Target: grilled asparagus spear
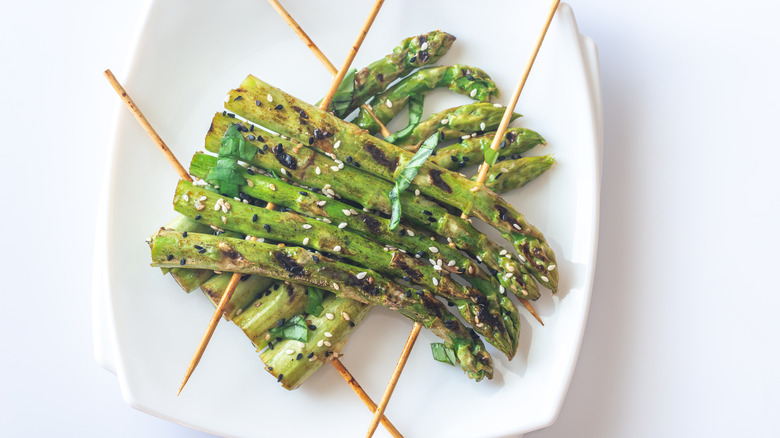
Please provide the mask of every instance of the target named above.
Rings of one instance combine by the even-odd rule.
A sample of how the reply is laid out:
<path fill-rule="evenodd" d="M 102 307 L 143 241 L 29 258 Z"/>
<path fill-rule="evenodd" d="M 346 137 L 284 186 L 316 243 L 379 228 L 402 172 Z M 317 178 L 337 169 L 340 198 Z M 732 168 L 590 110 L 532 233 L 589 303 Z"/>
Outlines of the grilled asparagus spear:
<path fill-rule="evenodd" d="M 306 315 L 306 324 L 311 329 L 305 342 L 289 339 L 276 342 L 273 349 L 267 349 L 260 354 L 268 372 L 272 374 L 287 390 L 293 390 L 299 386 L 322 365 L 338 355 L 352 330 L 364 317 L 373 306 L 354 300 L 331 295 L 323 301 L 323 312 L 318 316 Z"/>
<path fill-rule="evenodd" d="M 535 156 L 525 157 L 513 160 L 507 160 L 496 164 L 489 169 L 485 183 L 486 186 L 497 193 L 505 192 L 523 186 L 543 173 L 551 167 L 555 161 L 551 155 L 546 155 L 542 156 Z"/>
<path fill-rule="evenodd" d="M 352 95 L 349 103 L 343 110 L 336 112 L 336 117 L 345 117 L 376 94 L 386 89 L 388 85 L 398 78 L 406 75 L 415 69 L 435 62 L 447 52 L 456 38 L 448 33 L 437 31 L 433 31 L 428 33 L 404 39 L 398 46 L 394 48 L 392 53 L 372 63 L 355 74 L 352 85 L 347 88 L 352 88 Z"/>
<path fill-rule="evenodd" d="M 413 154 L 376 138 L 359 128 L 277 89 L 250 75 L 244 80 L 239 88 L 231 91 L 225 106 L 251 121 L 300 141 L 315 145 L 319 150 L 334 154 L 339 160 L 345 160 L 349 157 L 360 162 L 362 170 L 389 181 L 395 181 Z M 510 239 L 536 279 L 551 290 L 556 291 L 558 278 L 554 254 L 540 231 L 528 223 L 523 216 L 496 194 L 483 186 L 431 163 L 423 163 L 411 187 L 444 203 L 482 220 L 503 233 L 525 237 L 522 245 L 517 245 L 518 239 Z M 253 103 L 264 96 L 273 101 L 277 106 L 258 106 Z M 472 104 L 486 106 L 493 107 L 489 104 Z"/>
<path fill-rule="evenodd" d="M 413 293 L 404 289 L 375 272 L 347 264 L 295 247 L 283 247 L 259 242 L 192 233 L 185 237 L 180 233 L 165 230 L 161 230 L 153 238 L 150 244 L 152 253 L 152 267 L 176 267 L 184 260 L 183 266 L 199 269 L 210 269 L 259 275 L 316 287 L 333 292 L 340 296 L 371 304 L 379 304 L 398 311 L 412 320 L 423 324 L 456 350 L 460 364 L 470 377 L 479 380 L 492 377 L 492 361 L 478 337 L 465 328 L 434 296 L 423 290 Z M 202 249 L 195 249 L 196 244 Z"/>
<path fill-rule="evenodd" d="M 385 125 L 396 116 L 406 104 L 410 96 L 422 94 L 439 87 L 446 87 L 455 92 L 466 95 L 480 101 L 486 101 L 493 97 L 498 96 L 498 90 L 495 84 L 485 72 L 477 68 L 457 64 L 450 66 L 442 66 L 423 68 L 404 78 L 387 90 L 372 98 L 369 104 L 373 110 L 374 115 Z M 380 127 L 374 118 L 362 107 L 353 123 L 373 134 L 379 131 Z"/>
<path fill-rule="evenodd" d="M 344 226 L 326 223 L 291 212 L 283 212 L 256 207 L 238 202 L 228 203 L 218 194 L 200 188 L 182 179 L 178 184 L 173 209 L 187 216 L 202 215 L 202 221 L 245 234 L 289 244 L 300 245 L 329 253 L 368 267 L 390 277 L 401 278 L 418 285 L 453 302 L 465 320 L 469 323 L 492 344 L 511 358 L 516 350 L 518 334 L 515 326 L 506 327 L 496 293 L 487 296 L 474 289 L 465 287 L 440 273 L 427 263 L 409 256 L 400 250 L 389 251 L 376 242 L 346 230 Z M 297 197 L 306 198 L 314 194 L 308 191 L 298 190 Z M 338 217 L 350 217 L 352 212 L 347 210 Z M 195 207 L 196 202 L 205 208 Z"/>
<path fill-rule="evenodd" d="M 491 147 L 495 132 L 491 132 L 484 135 L 462 138 L 461 142 L 437 149 L 436 155 L 429 158 L 431 162 L 450 170 L 455 170 L 471 165 L 479 164 L 484 161 L 484 149 Z M 508 128 L 500 145 L 498 153 L 499 160 L 521 154 L 540 144 L 546 144 L 545 140 L 536 132 L 522 128 Z"/>

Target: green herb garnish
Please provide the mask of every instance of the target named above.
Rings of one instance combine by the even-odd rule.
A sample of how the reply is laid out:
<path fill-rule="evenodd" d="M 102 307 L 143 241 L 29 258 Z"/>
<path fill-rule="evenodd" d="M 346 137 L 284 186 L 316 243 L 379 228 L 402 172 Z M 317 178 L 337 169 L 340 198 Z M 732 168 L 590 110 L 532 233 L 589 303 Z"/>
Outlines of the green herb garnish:
<path fill-rule="evenodd" d="M 449 364 L 454 366 L 458 363 L 456 354 L 453 348 L 443 343 L 432 343 L 431 348 L 432 354 L 434 359 L 440 362 Z"/>
<path fill-rule="evenodd" d="M 322 303 L 323 298 L 321 289 L 311 287 L 307 287 L 307 292 L 308 300 L 307 305 L 305 311 L 308 314 L 316 317 L 319 316 L 324 309 Z"/>
<path fill-rule="evenodd" d="M 411 95 L 408 100 L 409 104 L 409 124 L 403 129 L 392 134 L 384 139 L 386 141 L 390 143 L 394 143 L 398 140 L 404 139 L 410 135 L 414 129 L 420 122 L 422 117 L 424 96 L 422 93 L 418 95 Z"/>
<path fill-rule="evenodd" d="M 353 98 L 354 90 L 354 80 L 357 70 L 352 68 L 345 76 L 338 88 L 332 100 L 333 112 L 337 117 L 342 118 L 348 115 L 345 111 L 348 111 Z"/>
<path fill-rule="evenodd" d="M 297 315 L 284 322 L 280 327 L 276 327 L 269 330 L 269 333 L 272 338 L 279 338 L 296 340 L 302 342 L 307 342 L 308 328 L 304 319 L 301 315 Z"/>
<path fill-rule="evenodd" d="M 220 193 L 233 197 L 237 197 L 239 192 L 238 187 L 245 184 L 245 180 L 241 175 L 241 169 L 237 160 L 248 161 L 255 156 L 257 148 L 253 145 L 245 140 L 235 124 L 231 124 L 225 133 L 221 141 L 221 145 L 218 154 L 218 159 L 217 166 L 212 169 L 206 178 L 206 182 L 219 187 Z"/>
<path fill-rule="evenodd" d="M 438 144 L 439 136 L 437 132 L 423 142 L 419 149 L 412 158 L 406 165 L 397 179 L 393 188 L 389 194 L 392 209 L 389 230 L 394 230 L 400 222 L 401 212 L 401 204 L 399 199 L 400 193 L 408 187 L 417 174 L 420 168 L 430 156 Z"/>

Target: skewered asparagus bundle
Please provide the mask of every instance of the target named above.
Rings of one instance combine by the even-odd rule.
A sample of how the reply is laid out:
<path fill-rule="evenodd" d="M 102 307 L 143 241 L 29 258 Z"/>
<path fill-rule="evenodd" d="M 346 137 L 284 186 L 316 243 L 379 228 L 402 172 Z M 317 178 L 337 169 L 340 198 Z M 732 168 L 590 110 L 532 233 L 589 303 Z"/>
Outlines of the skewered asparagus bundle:
<path fill-rule="evenodd" d="M 253 122 L 293 138 L 301 142 L 316 143 L 318 149 L 334 154 L 339 160 L 359 160 L 362 170 L 390 181 L 394 181 L 412 157 L 411 153 L 377 139 L 359 128 L 343 121 L 273 87 L 250 75 L 244 80 L 239 88 L 230 92 L 225 107 Z M 523 216 L 493 192 L 455 173 L 450 172 L 434 164 L 423 163 L 411 187 L 439 201 L 477 217 L 500 231 L 512 237 L 509 241 L 513 243 L 531 272 L 538 281 L 553 291 L 557 291 L 557 274 L 554 254 L 545 241 L 541 232 L 526 222 Z M 276 106 L 256 105 L 261 97 L 265 97 Z"/>
<path fill-rule="evenodd" d="M 389 214 L 391 208 L 387 194 L 393 186 L 389 182 L 355 169 L 360 164 L 352 160 L 351 166 L 347 166 L 300 144 L 270 133 L 252 125 L 248 128 L 240 124 L 243 138 L 260 149 L 249 162 L 253 165 L 278 173 L 296 182 L 321 189 L 330 198 L 334 197 L 333 187 L 338 188 L 340 196 L 363 205 L 367 208 Z M 404 216 L 416 225 L 449 239 L 459 248 L 471 254 L 498 273 L 497 280 L 505 287 L 521 298 L 536 299 L 539 295 L 536 284 L 523 265 L 473 227 L 468 221 L 451 214 L 437 203 L 409 191 L 404 191 L 400 195 Z M 206 137 L 206 149 L 217 153 L 223 135 L 231 124 L 235 123 L 236 119 L 226 115 L 216 114 Z M 294 157 L 285 151 L 293 152 Z"/>
<path fill-rule="evenodd" d="M 479 381 L 484 377 L 492 378 L 492 361 L 478 337 L 465 328 L 446 308 L 427 291 L 409 292 L 375 272 L 347 264 L 295 247 L 283 247 L 259 242 L 192 233 L 185 237 L 180 233 L 165 230 L 161 230 L 151 239 L 152 267 L 176 267 L 184 260 L 183 265 L 198 269 L 210 269 L 259 275 L 284 280 L 328 290 L 340 296 L 371 304 L 380 304 L 398 311 L 414 321 L 419 322 L 443 339 L 456 352 L 459 363 L 471 378 Z"/>
<path fill-rule="evenodd" d="M 446 87 L 455 92 L 466 95 L 480 101 L 486 101 L 493 97 L 498 96 L 498 90 L 496 85 L 485 72 L 477 68 L 457 64 L 450 66 L 443 66 L 423 68 L 404 78 L 386 91 L 375 96 L 369 102 L 374 114 L 385 125 L 400 112 L 412 95 L 420 95 L 439 87 Z M 373 134 L 379 131 L 380 127 L 374 118 L 362 107 L 353 123 Z"/>
<path fill-rule="evenodd" d="M 422 35 L 404 39 L 398 46 L 394 48 L 392 53 L 360 70 L 353 77 L 349 76 L 345 77 L 331 107 L 337 109 L 336 116 L 345 117 L 376 94 L 382 91 L 397 78 L 407 75 L 415 69 L 438 61 L 449 49 L 456 38 L 448 33 L 437 31 L 433 31 Z"/>
<path fill-rule="evenodd" d="M 338 226 L 288 212 L 283 212 L 256 207 L 238 202 L 226 203 L 221 195 L 202 189 L 182 179 L 177 188 L 173 206 L 176 211 L 189 217 L 201 216 L 203 222 L 220 226 L 240 233 L 306 247 L 331 254 L 364 265 L 392 278 L 400 278 L 420 286 L 453 302 L 465 320 L 490 342 L 511 358 L 516 350 L 518 335 L 516 323 L 507 327 L 499 303 L 497 291 L 487 296 L 474 289 L 467 288 L 440 274 L 431 266 L 400 251 L 388 251 L 376 242 L 346 230 L 346 222 Z M 312 196 L 311 192 L 299 190 L 297 196 L 305 198 Z M 510 321 L 516 322 L 516 315 L 511 315 Z M 204 208 L 196 208 L 196 203 Z M 341 212 L 340 217 L 348 216 Z"/>

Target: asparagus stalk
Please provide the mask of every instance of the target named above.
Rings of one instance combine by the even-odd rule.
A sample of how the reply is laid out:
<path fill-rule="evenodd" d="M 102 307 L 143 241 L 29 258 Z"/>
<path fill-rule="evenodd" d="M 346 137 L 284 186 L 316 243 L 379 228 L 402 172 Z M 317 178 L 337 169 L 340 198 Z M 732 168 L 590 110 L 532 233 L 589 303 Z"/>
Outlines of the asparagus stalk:
<path fill-rule="evenodd" d="M 250 75 L 244 80 L 239 88 L 231 91 L 225 106 L 251 121 L 300 141 L 315 144 L 318 149 L 334 155 L 341 160 L 351 159 L 359 161 L 363 170 L 388 181 L 395 181 L 414 154 L 375 138 L 361 129 L 279 90 Z M 431 163 L 423 163 L 410 189 L 415 189 L 444 203 L 482 220 L 503 233 L 510 235 L 528 236 L 524 245 L 515 247 L 536 279 L 555 293 L 558 279 L 554 254 L 540 231 L 528 223 L 523 216 L 496 194 L 483 186 Z M 255 105 L 263 96 L 271 99 L 277 106 Z M 517 242 L 513 237 L 510 242 Z"/>
<path fill-rule="evenodd" d="M 171 269 L 162 269 L 163 274 L 170 274 L 183 290 L 188 293 L 197 288 L 214 275 L 213 271 L 205 270 L 198 270 L 177 268 Z M 182 215 L 177 215 L 173 220 L 163 227 L 167 229 L 182 232 L 191 232 L 206 233 L 210 231 L 208 225 L 200 223 L 192 219 Z"/>
<path fill-rule="evenodd" d="M 439 87 L 446 87 L 455 92 L 466 95 L 480 101 L 486 101 L 493 97 L 498 96 L 498 90 L 496 85 L 485 72 L 477 68 L 457 64 L 450 66 L 443 66 L 423 68 L 404 78 L 384 92 L 372 98 L 369 103 L 373 110 L 374 115 L 385 125 L 396 116 L 406 104 L 410 96 L 423 94 Z M 353 123 L 373 134 L 379 131 L 380 127 L 374 118 L 362 107 Z"/>
<path fill-rule="evenodd" d="M 174 267 L 184 259 L 184 265 L 197 269 L 211 269 L 259 275 L 316 287 L 333 292 L 340 296 L 371 304 L 379 304 L 398 311 L 415 322 L 419 322 L 456 349 L 461 367 L 475 380 L 492 377 L 492 360 L 478 337 L 474 336 L 432 295 L 424 290 L 414 293 L 407 291 L 375 272 L 337 261 L 321 255 L 317 255 L 298 247 L 281 247 L 256 241 L 250 241 L 192 233 L 185 237 L 180 233 L 160 229 L 151 241 L 152 267 Z M 205 251 L 196 249 L 195 244 Z"/>
<path fill-rule="evenodd" d="M 481 163 L 484 159 L 484 150 L 491 147 L 495 131 L 484 135 L 462 138 L 461 142 L 437 149 L 436 155 L 431 157 L 430 161 L 449 170 L 457 170 L 467 166 Z M 540 144 L 545 145 L 545 140 L 536 132 L 522 128 L 508 128 L 500 145 L 498 157 L 499 161 L 523 153 Z"/>
<path fill-rule="evenodd" d="M 306 315 L 306 323 L 312 331 L 308 333 L 307 340 L 303 342 L 288 339 L 276 342 L 273 349 L 269 348 L 262 352 L 260 356 L 266 366 L 266 370 L 274 376 L 287 390 L 294 390 L 326 362 L 338 356 L 344 344 L 356 325 L 358 325 L 373 306 L 354 300 L 331 295 L 323 301 L 324 311 L 318 316 Z"/>
<path fill-rule="evenodd" d="M 340 196 L 389 215 L 391 209 L 387 194 L 392 187 L 391 183 L 356 169 L 360 164 L 353 160 L 349 166 L 317 153 L 313 149 L 269 133 L 251 124 L 249 129 L 241 124 L 244 138 L 259 149 L 250 163 L 254 165 L 280 174 L 293 181 L 322 189 L 329 198 Z M 451 241 L 456 246 L 482 261 L 498 274 L 496 279 L 506 288 L 523 299 L 538 299 L 539 293 L 534 280 L 528 281 L 521 273 L 532 269 L 527 262 L 525 267 L 512 258 L 503 256 L 506 252 L 473 227 L 470 222 L 450 213 L 438 204 L 422 196 L 417 196 L 417 192 L 403 191 L 400 196 L 404 217 L 420 227 L 430 230 Z M 205 148 L 212 152 L 218 151 L 222 135 L 231 123 L 236 123 L 236 119 L 226 115 L 216 114 L 206 137 Z M 332 191 L 334 187 L 338 189 L 338 194 Z M 284 151 L 290 151 L 294 156 Z"/>
<path fill-rule="evenodd" d="M 505 110 L 501 105 L 486 103 L 474 103 L 448 109 L 432 115 L 427 119 L 418 124 L 409 135 L 395 142 L 396 146 L 409 150 L 414 148 L 423 141 L 437 132 L 442 140 L 448 140 L 461 138 L 466 135 L 478 134 L 497 129 Z M 521 116 L 517 113 L 513 113 L 512 121 Z"/>
<path fill-rule="evenodd" d="M 354 76 L 352 88 L 352 97 L 348 107 L 338 112 L 337 117 L 344 117 L 348 115 L 374 95 L 384 90 L 387 86 L 398 78 L 407 75 L 414 69 L 437 62 L 449 49 L 456 38 L 448 33 L 437 31 L 433 31 L 425 34 L 404 39 L 398 46 L 394 48 L 392 53 L 360 70 Z"/>
<path fill-rule="evenodd" d="M 398 250 L 390 251 L 373 241 L 344 229 L 346 227 L 327 223 L 293 213 L 269 210 L 238 202 L 226 203 L 220 195 L 195 186 L 187 181 L 181 180 L 178 185 L 174 199 L 174 210 L 188 216 L 201 215 L 204 222 L 214 224 L 240 233 L 306 247 L 336 255 L 371 268 L 387 276 L 399 278 L 418 285 L 453 302 L 457 307 L 464 319 L 490 342 L 511 358 L 516 350 L 518 334 L 515 326 L 507 328 L 495 293 L 488 297 L 474 289 L 468 288 L 443 275 L 433 267 Z M 314 195 L 311 191 L 299 190 L 296 198 L 307 198 Z M 340 212 L 339 218 L 351 217 L 351 211 Z M 204 208 L 198 209 L 196 203 Z"/>
<path fill-rule="evenodd" d="M 488 188 L 498 193 L 505 192 L 525 185 L 546 171 L 553 165 L 555 161 L 552 155 L 525 157 L 513 160 L 504 161 L 493 166 L 489 169 L 485 183 Z"/>

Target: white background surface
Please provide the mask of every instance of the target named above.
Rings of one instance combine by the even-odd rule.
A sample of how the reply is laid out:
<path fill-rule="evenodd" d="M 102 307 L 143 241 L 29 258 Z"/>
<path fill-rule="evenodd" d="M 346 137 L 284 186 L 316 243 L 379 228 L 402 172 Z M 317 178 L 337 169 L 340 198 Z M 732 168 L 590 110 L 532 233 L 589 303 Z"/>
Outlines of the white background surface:
<path fill-rule="evenodd" d="M 780 407 L 780 355 L 775 337 L 780 331 L 778 285 L 774 276 L 780 237 L 777 225 L 780 214 L 780 142 L 776 133 L 780 95 L 780 32 L 775 29 L 780 6 L 771 1 L 745 1 L 738 5 L 700 1 L 658 1 L 571 0 L 581 31 L 594 39 L 600 50 L 605 123 L 605 136 L 599 256 L 589 321 L 571 388 L 556 425 L 526 437 L 778 436 L 780 427 L 776 413 Z M 93 228 L 116 97 L 101 74 L 109 66 L 121 80 L 143 2 L 89 2 L 3 2 L 0 15 L 0 116 L 4 130 L 2 170 L 4 301 L 0 330 L 0 429 L 3 436 L 41 436 L 194 437 L 204 435 L 134 411 L 123 403 L 115 377 L 93 362 L 90 314 L 90 278 Z"/>

